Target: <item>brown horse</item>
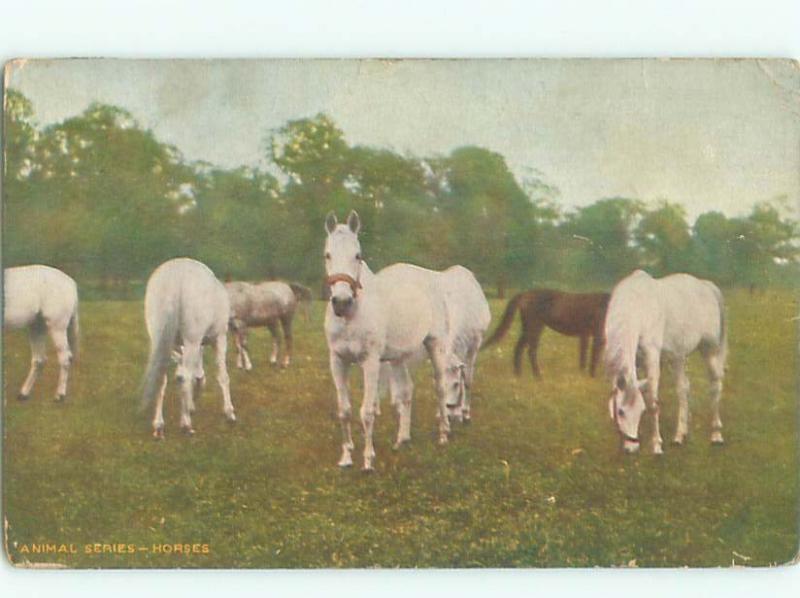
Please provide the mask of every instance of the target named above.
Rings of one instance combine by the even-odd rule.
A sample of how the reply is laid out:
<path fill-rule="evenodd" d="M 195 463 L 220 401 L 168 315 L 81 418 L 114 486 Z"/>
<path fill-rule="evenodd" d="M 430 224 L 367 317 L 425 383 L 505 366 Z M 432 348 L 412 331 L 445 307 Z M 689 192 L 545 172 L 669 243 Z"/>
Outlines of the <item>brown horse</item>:
<path fill-rule="evenodd" d="M 580 337 L 580 369 L 585 369 L 589 337 L 593 337 L 590 371 L 590 375 L 594 376 L 598 357 L 604 343 L 603 325 L 610 295 L 606 293 L 577 294 L 548 289 L 534 289 L 517 294 L 509 301 L 502 320 L 493 334 L 485 341 L 483 348 L 502 339 L 512 324 L 515 313 L 519 308 L 522 325 L 522 333 L 516 345 L 514 353 L 514 366 L 516 375 L 520 375 L 522 353 L 527 345 L 530 363 L 535 377 L 542 378 L 537 361 L 537 351 L 540 337 L 545 326 L 565 335 Z"/>

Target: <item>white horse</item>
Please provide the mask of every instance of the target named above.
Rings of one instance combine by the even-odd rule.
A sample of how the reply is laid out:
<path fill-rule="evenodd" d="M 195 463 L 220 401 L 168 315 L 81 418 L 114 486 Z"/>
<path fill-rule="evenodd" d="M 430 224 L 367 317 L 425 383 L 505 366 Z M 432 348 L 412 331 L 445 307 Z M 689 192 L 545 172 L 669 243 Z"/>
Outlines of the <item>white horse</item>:
<path fill-rule="evenodd" d="M 661 356 L 665 356 L 673 365 L 679 402 L 678 421 L 674 442 L 682 445 L 688 433 L 689 415 L 688 407 L 689 381 L 686 374 L 686 358 L 696 350 L 700 351 L 706 363 L 710 382 L 710 396 L 712 409 L 711 442 L 720 445 L 723 441 L 719 408 L 727 349 L 726 327 L 723 298 L 719 289 L 710 281 L 698 279 L 688 274 L 676 274 L 657 279 L 638 269 L 617 284 L 611 295 L 605 323 L 606 348 L 605 353 L 606 368 L 612 380 L 613 388 L 609 402 L 609 412 L 622 438 L 625 452 L 635 452 L 639 449 L 638 429 L 642 414 L 647 409 L 652 410 L 653 422 L 652 448 L 655 454 L 662 454 L 662 439 L 659 428 L 659 405 L 658 396 Z M 647 377 L 643 380 L 637 380 L 637 353 L 641 360 Z M 646 404 L 642 394 L 644 388 L 647 398 Z"/>
<path fill-rule="evenodd" d="M 338 464 L 343 467 L 352 465 L 351 453 L 354 447 L 350 425 L 351 407 L 347 379 L 350 364 L 358 363 L 363 371 L 364 395 L 360 413 L 365 439 L 363 470 L 372 471 L 375 454 L 373 442 L 373 427 L 378 404 L 378 386 L 382 361 L 389 364 L 392 395 L 398 410 L 400 422 L 396 447 L 410 439 L 411 402 L 413 389 L 406 364 L 424 345 L 433 365 L 438 401 L 439 443 L 446 444 L 450 429 L 446 402 L 457 403 L 452 388 L 447 385 L 447 368 L 450 358 L 445 295 L 440 284 L 440 273 L 406 264 L 394 264 L 373 275 L 362 256 L 358 236 L 360 221 L 355 211 L 349 214 L 346 226 L 338 223 L 332 211 L 326 219 L 327 236 L 324 257 L 330 296 L 325 318 L 325 329 L 329 350 L 331 371 L 337 394 L 338 411 L 343 437 L 342 454 Z"/>
<path fill-rule="evenodd" d="M 231 423 L 236 420 L 229 388 L 229 377 L 226 365 L 227 335 L 230 313 L 228 296 L 224 286 L 207 266 L 193 259 L 180 258 L 167 261 L 157 268 L 148 280 L 145 298 L 145 319 L 150 341 L 150 353 L 143 383 L 142 406 L 146 407 L 157 398 L 153 426 L 153 436 L 157 439 L 164 438 L 163 404 L 167 381 L 167 371 L 173 350 L 178 349 L 176 377 L 181 387 L 181 409 L 180 426 L 183 433 L 194 434 L 190 415 L 195 410 L 193 393 L 195 389 L 199 392 L 205 381 L 202 356 L 202 345 L 213 344 L 216 352 L 217 380 L 222 391 L 224 414 Z"/>
<path fill-rule="evenodd" d="M 57 385 L 56 401 L 63 401 L 66 396 L 70 364 L 77 357 L 79 324 L 78 319 L 78 298 L 77 285 L 73 279 L 59 270 L 45 265 L 32 265 L 4 269 L 4 325 L 7 330 L 23 328 L 28 328 L 32 354 L 30 370 L 17 397 L 21 400 L 28 399 L 36 380 L 46 361 L 45 337 L 48 332 L 54 344 L 60 369 Z"/>
<path fill-rule="evenodd" d="M 281 367 L 288 367 L 291 361 L 293 349 L 292 321 L 300 301 L 311 301 L 310 289 L 296 283 L 288 283 L 280 281 L 269 281 L 255 284 L 246 282 L 236 281 L 224 283 L 229 296 L 231 309 L 231 327 L 233 331 L 237 350 L 237 367 L 250 371 L 252 366 L 247 344 L 247 327 L 268 326 L 273 340 L 270 364 L 277 364 L 280 352 L 281 336 L 279 325 L 282 327 L 285 346 Z"/>
<path fill-rule="evenodd" d="M 468 424 L 471 420 L 471 389 L 474 378 L 477 358 L 483 339 L 491 321 L 491 314 L 489 306 L 481 287 L 471 271 L 461 266 L 454 266 L 440 273 L 436 272 L 440 277 L 439 287 L 444 293 L 448 326 L 447 345 L 449 351 L 445 371 L 445 385 L 449 389 L 447 403 L 448 417 Z M 413 385 L 410 375 L 399 368 L 409 369 L 424 360 L 426 353 L 425 346 L 420 346 L 411 359 L 402 364 L 381 363 L 380 383 L 388 381 L 392 404 L 401 409 L 403 397 L 412 397 Z M 406 427 L 403 442 L 410 438 Z M 376 415 L 381 413 L 376 406 Z"/>
<path fill-rule="evenodd" d="M 491 313 L 488 303 L 480 285 L 470 270 L 460 266 L 454 266 L 441 273 L 441 286 L 445 293 L 448 321 L 448 345 L 452 355 L 447 370 L 447 383 L 454 391 L 447 403 L 449 415 L 457 420 L 467 422 L 471 421 L 470 391 L 474 378 L 477 357 L 484 336 L 491 322 Z"/>

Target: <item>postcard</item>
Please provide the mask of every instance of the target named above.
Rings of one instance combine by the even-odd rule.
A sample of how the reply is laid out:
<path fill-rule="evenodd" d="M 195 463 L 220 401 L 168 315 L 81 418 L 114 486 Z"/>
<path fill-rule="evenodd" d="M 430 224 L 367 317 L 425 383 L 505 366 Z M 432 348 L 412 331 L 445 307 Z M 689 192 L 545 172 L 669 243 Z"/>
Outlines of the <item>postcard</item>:
<path fill-rule="evenodd" d="M 800 70 L 796 61 L 776 59 L 236 60 L 19 59 L 5 65 L 2 198 L 3 324 L 3 507 L 5 555 L 14 566 L 33 568 L 304 568 L 764 567 L 794 563 L 798 553 L 800 474 L 797 385 L 800 266 Z"/>

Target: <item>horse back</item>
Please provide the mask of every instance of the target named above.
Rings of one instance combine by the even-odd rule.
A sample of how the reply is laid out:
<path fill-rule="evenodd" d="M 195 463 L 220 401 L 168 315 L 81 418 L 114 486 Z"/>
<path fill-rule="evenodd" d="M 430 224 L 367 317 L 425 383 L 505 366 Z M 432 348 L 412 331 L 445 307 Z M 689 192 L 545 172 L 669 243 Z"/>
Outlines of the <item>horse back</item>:
<path fill-rule="evenodd" d="M 536 319 L 560 333 L 570 335 L 594 334 L 602 325 L 604 319 L 609 298 L 609 293 L 570 293 L 549 289 L 538 289 L 530 291 L 526 303 L 526 309 L 529 319 Z"/>
<path fill-rule="evenodd" d="M 441 273 L 441 286 L 445 293 L 445 301 L 448 312 L 449 325 L 456 334 L 463 334 L 472 331 L 482 335 L 488 328 L 491 321 L 491 314 L 488 302 L 482 288 L 472 272 L 463 266 L 457 265 L 447 269 Z"/>
<path fill-rule="evenodd" d="M 376 288 L 380 299 L 381 318 L 385 321 L 387 347 L 418 346 L 428 337 L 445 338 L 448 329 L 447 322 L 447 313 L 444 290 L 441 284 L 440 273 L 408 264 L 396 264 L 383 269 L 375 275 Z"/>
<path fill-rule="evenodd" d="M 46 321 L 66 325 L 77 310 L 78 298 L 77 284 L 72 278 L 58 269 L 43 265 L 31 265 L 4 269 L 4 324 L 12 328 L 31 325 L 37 318 L 42 318 Z"/>
<path fill-rule="evenodd" d="M 688 354 L 702 344 L 717 346 L 722 342 L 724 335 L 724 319 L 722 294 L 712 282 L 686 274 L 674 274 L 658 280 L 659 294 L 665 315 L 664 349 L 679 354 Z"/>
<path fill-rule="evenodd" d="M 153 273 L 148 281 L 145 297 L 145 312 L 148 329 L 151 333 L 159 328 L 167 317 L 179 317 L 180 333 L 185 340 L 201 342 L 203 338 L 211 338 L 226 332 L 230 313 L 230 301 L 227 290 L 210 269 L 200 262 L 187 258 L 178 258 L 164 263 Z"/>

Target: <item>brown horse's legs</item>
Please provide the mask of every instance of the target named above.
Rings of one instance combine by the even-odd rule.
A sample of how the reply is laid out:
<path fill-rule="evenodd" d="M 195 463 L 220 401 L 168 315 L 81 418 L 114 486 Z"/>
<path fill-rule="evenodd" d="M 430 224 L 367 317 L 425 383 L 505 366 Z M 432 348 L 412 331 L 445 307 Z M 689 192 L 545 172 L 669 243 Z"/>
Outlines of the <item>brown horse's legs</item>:
<path fill-rule="evenodd" d="M 285 345 L 284 354 L 282 362 L 282 367 L 288 367 L 292 357 L 293 347 L 292 324 L 292 315 L 287 315 L 280 318 L 284 335 Z"/>
<path fill-rule="evenodd" d="M 588 338 L 586 334 L 582 334 L 580 337 L 579 362 L 579 367 L 581 371 L 585 370 L 586 366 L 586 361 L 588 346 Z"/>
<path fill-rule="evenodd" d="M 603 333 L 593 335 L 592 351 L 591 354 L 590 370 L 590 374 L 593 378 L 595 376 L 596 368 L 599 357 L 603 347 L 604 342 Z"/>
<path fill-rule="evenodd" d="M 524 350 L 527 345 L 528 341 L 525 329 L 521 335 L 516 344 L 514 352 L 514 367 L 515 375 L 518 376 L 521 374 L 521 367 L 522 355 Z"/>
<path fill-rule="evenodd" d="M 528 353 L 533 375 L 538 379 L 542 378 L 537 361 L 537 354 L 540 337 L 544 328 L 544 324 L 540 322 L 534 322 L 527 331 L 528 343 Z"/>

